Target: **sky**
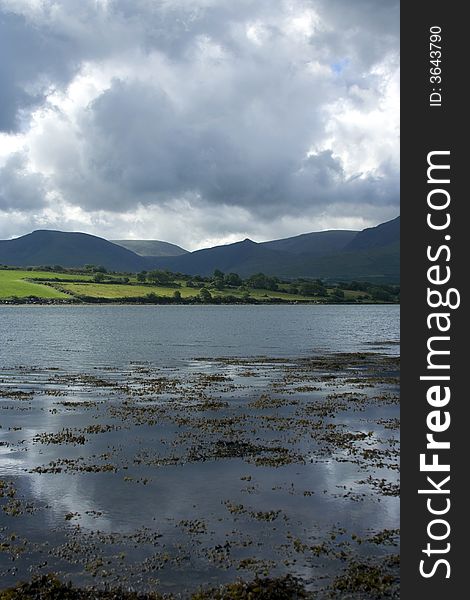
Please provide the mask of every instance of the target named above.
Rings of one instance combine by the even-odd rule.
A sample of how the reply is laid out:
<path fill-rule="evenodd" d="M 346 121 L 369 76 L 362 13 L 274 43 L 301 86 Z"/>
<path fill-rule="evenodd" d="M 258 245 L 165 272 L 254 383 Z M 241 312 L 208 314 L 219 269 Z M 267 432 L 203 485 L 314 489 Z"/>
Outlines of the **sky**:
<path fill-rule="evenodd" d="M 0 0 L 0 239 L 14 238 L 40 228 L 85 232 L 111 239 L 157 239 L 172 242 L 191 250 L 245 239 L 262 241 L 327 229 L 364 229 L 399 215 L 399 1 L 387 0 Z"/>

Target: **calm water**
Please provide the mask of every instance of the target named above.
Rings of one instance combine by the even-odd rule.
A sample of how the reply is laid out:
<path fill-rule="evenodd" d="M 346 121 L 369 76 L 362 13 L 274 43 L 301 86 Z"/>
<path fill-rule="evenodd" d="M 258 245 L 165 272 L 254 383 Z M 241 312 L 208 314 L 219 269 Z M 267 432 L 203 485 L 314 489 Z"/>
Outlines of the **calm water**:
<path fill-rule="evenodd" d="M 398 384 L 392 379 L 393 357 L 370 368 L 370 379 L 363 379 L 370 363 L 310 363 L 308 358 L 338 352 L 371 352 L 395 357 L 399 350 L 399 308 L 395 306 L 222 306 L 218 307 L 142 306 L 53 306 L 9 307 L 0 307 L 0 472 L 1 490 L 0 532 L 9 545 L 0 555 L 0 575 L 7 586 L 38 572 L 56 571 L 82 584 L 110 582 L 140 589 L 158 588 L 172 593 L 260 574 L 296 573 L 315 588 L 345 567 L 340 551 L 352 558 L 385 556 L 397 548 L 366 541 L 381 531 L 398 528 L 399 501 L 395 492 L 398 480 L 397 463 Z"/>
<path fill-rule="evenodd" d="M 27 364 L 61 366 L 79 369 L 97 365 L 125 366 L 131 361 L 150 361 L 158 364 L 167 363 L 173 359 L 191 359 L 197 357 L 246 356 L 267 355 L 277 357 L 311 355 L 330 351 L 353 352 L 373 349 L 374 344 L 387 352 L 398 353 L 399 327 L 399 306 L 381 305 L 351 306 L 304 306 L 100 306 L 64 306 L 0 307 L 0 366 Z"/>

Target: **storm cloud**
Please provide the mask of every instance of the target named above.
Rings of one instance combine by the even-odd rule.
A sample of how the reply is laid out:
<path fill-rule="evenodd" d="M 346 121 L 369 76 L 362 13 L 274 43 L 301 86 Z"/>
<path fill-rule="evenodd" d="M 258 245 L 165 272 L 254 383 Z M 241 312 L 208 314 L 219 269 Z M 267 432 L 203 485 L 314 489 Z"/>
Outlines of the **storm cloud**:
<path fill-rule="evenodd" d="M 259 241 L 326 228 L 361 228 L 392 218 L 399 213 L 399 109 L 398 2 L 391 0 L 175 0 L 0 0 L 0 237 L 18 236 L 38 227 L 85 231 L 106 237 L 163 239 L 191 248 L 249 237 Z"/>

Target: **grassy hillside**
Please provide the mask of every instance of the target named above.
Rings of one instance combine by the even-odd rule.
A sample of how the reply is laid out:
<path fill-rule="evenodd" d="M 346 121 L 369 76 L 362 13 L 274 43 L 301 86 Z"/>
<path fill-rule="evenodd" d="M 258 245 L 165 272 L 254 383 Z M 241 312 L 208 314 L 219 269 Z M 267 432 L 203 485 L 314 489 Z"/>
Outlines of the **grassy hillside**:
<path fill-rule="evenodd" d="M 196 288 L 191 288 L 183 286 L 178 288 L 162 286 L 130 284 L 120 284 L 74 283 L 63 283 L 60 287 L 75 295 L 91 297 L 91 298 L 118 299 L 142 298 L 149 294 L 154 294 L 157 296 L 171 298 L 176 290 L 179 291 L 183 299 L 197 298 L 200 290 Z M 286 291 L 272 291 L 265 289 L 251 289 L 249 292 L 250 297 L 260 301 L 268 299 L 277 298 L 288 301 L 310 301 L 314 300 L 314 296 L 308 296 L 301 298 Z M 211 294 L 215 297 L 225 298 L 229 296 L 233 296 L 242 299 L 245 292 L 235 289 L 233 290 L 211 290 Z"/>
<path fill-rule="evenodd" d="M 0 298 L 8 298 L 12 297 L 25 298 L 31 296 L 47 299 L 62 298 L 68 298 L 67 294 L 57 290 L 52 287 L 26 281 L 26 279 L 31 277 L 32 273 L 28 271 L 12 270 L 0 270 Z M 35 272 L 34 277 L 43 278 L 51 277 L 51 273 Z"/>
<path fill-rule="evenodd" d="M 74 295 L 96 298 L 117 299 L 136 298 L 143 297 L 151 293 L 164 297 L 172 297 L 175 289 L 179 290 L 183 298 L 188 298 L 196 296 L 199 290 L 187 288 L 174 288 L 163 286 L 144 285 L 132 284 L 102 284 L 101 283 L 65 283 L 60 286 Z"/>

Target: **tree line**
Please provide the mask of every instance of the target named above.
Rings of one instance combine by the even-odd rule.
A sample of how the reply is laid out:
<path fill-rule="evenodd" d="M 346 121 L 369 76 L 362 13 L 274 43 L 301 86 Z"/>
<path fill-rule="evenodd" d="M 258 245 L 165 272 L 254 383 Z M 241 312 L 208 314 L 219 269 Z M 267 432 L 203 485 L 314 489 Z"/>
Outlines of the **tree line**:
<path fill-rule="evenodd" d="M 201 301 L 210 302 L 218 291 L 226 291 L 226 297 L 235 289 L 246 300 L 250 299 L 250 290 L 266 290 L 270 292 L 283 292 L 294 296 L 326 298 L 341 302 L 346 296 L 345 291 L 354 291 L 356 300 L 370 300 L 388 302 L 395 302 L 399 300 L 400 289 L 398 285 L 374 283 L 365 281 L 327 282 L 319 278 L 313 279 L 307 278 L 283 279 L 260 272 L 243 278 L 236 272 L 225 273 L 219 269 L 215 269 L 211 276 L 192 275 L 160 269 L 139 271 L 138 274 L 109 271 L 102 265 L 87 264 L 82 268 L 65 268 L 60 265 L 33 267 L 24 269 L 30 271 L 48 271 L 59 275 L 55 280 L 60 280 L 60 274 L 87 274 L 92 276 L 92 281 L 101 284 L 137 284 L 147 286 L 159 286 L 176 289 L 171 297 L 176 301 L 182 301 L 182 296 L 178 288 L 185 287 L 199 289 L 198 295 Z M 240 295 L 233 298 L 240 302 Z M 0 268 L 11 269 L 12 267 L 1 266 Z"/>

